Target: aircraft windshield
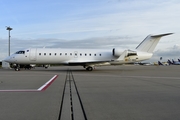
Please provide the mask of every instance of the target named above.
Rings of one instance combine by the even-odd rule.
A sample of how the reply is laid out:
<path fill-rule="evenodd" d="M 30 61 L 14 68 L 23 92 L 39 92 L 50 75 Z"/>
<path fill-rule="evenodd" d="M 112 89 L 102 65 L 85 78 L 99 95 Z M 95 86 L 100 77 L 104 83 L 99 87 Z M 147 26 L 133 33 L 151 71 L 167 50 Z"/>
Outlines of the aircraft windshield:
<path fill-rule="evenodd" d="M 26 52 L 24 51 L 19 51 L 14 54 L 24 54 Z"/>

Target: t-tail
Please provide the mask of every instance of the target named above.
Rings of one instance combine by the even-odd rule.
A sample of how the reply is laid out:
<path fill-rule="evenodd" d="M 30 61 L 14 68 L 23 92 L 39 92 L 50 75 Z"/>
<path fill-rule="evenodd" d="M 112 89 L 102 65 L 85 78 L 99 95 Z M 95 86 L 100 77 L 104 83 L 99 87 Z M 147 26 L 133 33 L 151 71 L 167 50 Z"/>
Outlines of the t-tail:
<path fill-rule="evenodd" d="M 149 35 L 135 48 L 138 50 L 144 52 L 153 53 L 153 52 L 159 41 L 161 37 L 173 34 L 174 33 L 168 33 L 164 34 L 154 35 Z"/>

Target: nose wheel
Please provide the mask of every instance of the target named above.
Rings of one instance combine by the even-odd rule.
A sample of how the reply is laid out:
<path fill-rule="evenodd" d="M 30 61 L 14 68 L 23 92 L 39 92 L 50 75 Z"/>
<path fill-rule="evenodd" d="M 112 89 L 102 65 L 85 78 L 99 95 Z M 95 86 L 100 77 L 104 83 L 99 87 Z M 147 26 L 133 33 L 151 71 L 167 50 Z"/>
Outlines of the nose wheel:
<path fill-rule="evenodd" d="M 17 64 L 14 68 L 15 71 L 20 71 L 20 65 Z"/>
<path fill-rule="evenodd" d="M 20 68 L 15 68 L 15 71 L 20 71 Z"/>

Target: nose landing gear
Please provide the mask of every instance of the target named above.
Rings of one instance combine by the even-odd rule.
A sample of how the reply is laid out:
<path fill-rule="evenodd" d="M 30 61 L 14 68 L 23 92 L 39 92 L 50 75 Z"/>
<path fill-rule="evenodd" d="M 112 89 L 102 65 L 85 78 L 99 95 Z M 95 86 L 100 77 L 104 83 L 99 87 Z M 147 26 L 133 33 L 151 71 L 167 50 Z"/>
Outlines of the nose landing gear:
<path fill-rule="evenodd" d="M 21 65 L 17 64 L 14 66 L 14 70 L 16 71 L 20 71 L 20 66 Z"/>
<path fill-rule="evenodd" d="M 15 71 L 20 71 L 21 69 L 22 68 L 26 70 L 31 70 L 32 66 L 30 65 L 22 65 L 18 64 L 14 64 L 13 63 L 12 68 L 14 68 Z"/>

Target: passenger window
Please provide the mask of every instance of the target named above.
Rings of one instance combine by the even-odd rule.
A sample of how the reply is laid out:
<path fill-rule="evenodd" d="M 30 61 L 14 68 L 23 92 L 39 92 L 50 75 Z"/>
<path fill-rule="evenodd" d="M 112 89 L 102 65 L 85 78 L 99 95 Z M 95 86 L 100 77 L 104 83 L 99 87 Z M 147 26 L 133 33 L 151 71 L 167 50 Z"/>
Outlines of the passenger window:
<path fill-rule="evenodd" d="M 98 55 L 101 56 L 101 54 Z"/>
<path fill-rule="evenodd" d="M 46 53 L 43 54 L 46 55 Z"/>
<path fill-rule="evenodd" d="M 41 55 L 41 53 L 38 54 Z"/>
<path fill-rule="evenodd" d="M 62 55 L 62 53 L 59 54 Z"/>
<path fill-rule="evenodd" d="M 96 54 L 93 55 L 96 56 Z"/>
<path fill-rule="evenodd" d="M 81 52 L 80 55 L 81 56 L 82 56 Z"/>
<path fill-rule="evenodd" d="M 55 55 L 56 57 L 56 52 Z"/>
<path fill-rule="evenodd" d="M 67 55 L 67 53 L 64 54 Z"/>
<path fill-rule="evenodd" d="M 72 53 L 69 54 L 72 55 Z"/>
<path fill-rule="evenodd" d="M 51 53 L 48 54 L 51 55 Z"/>

